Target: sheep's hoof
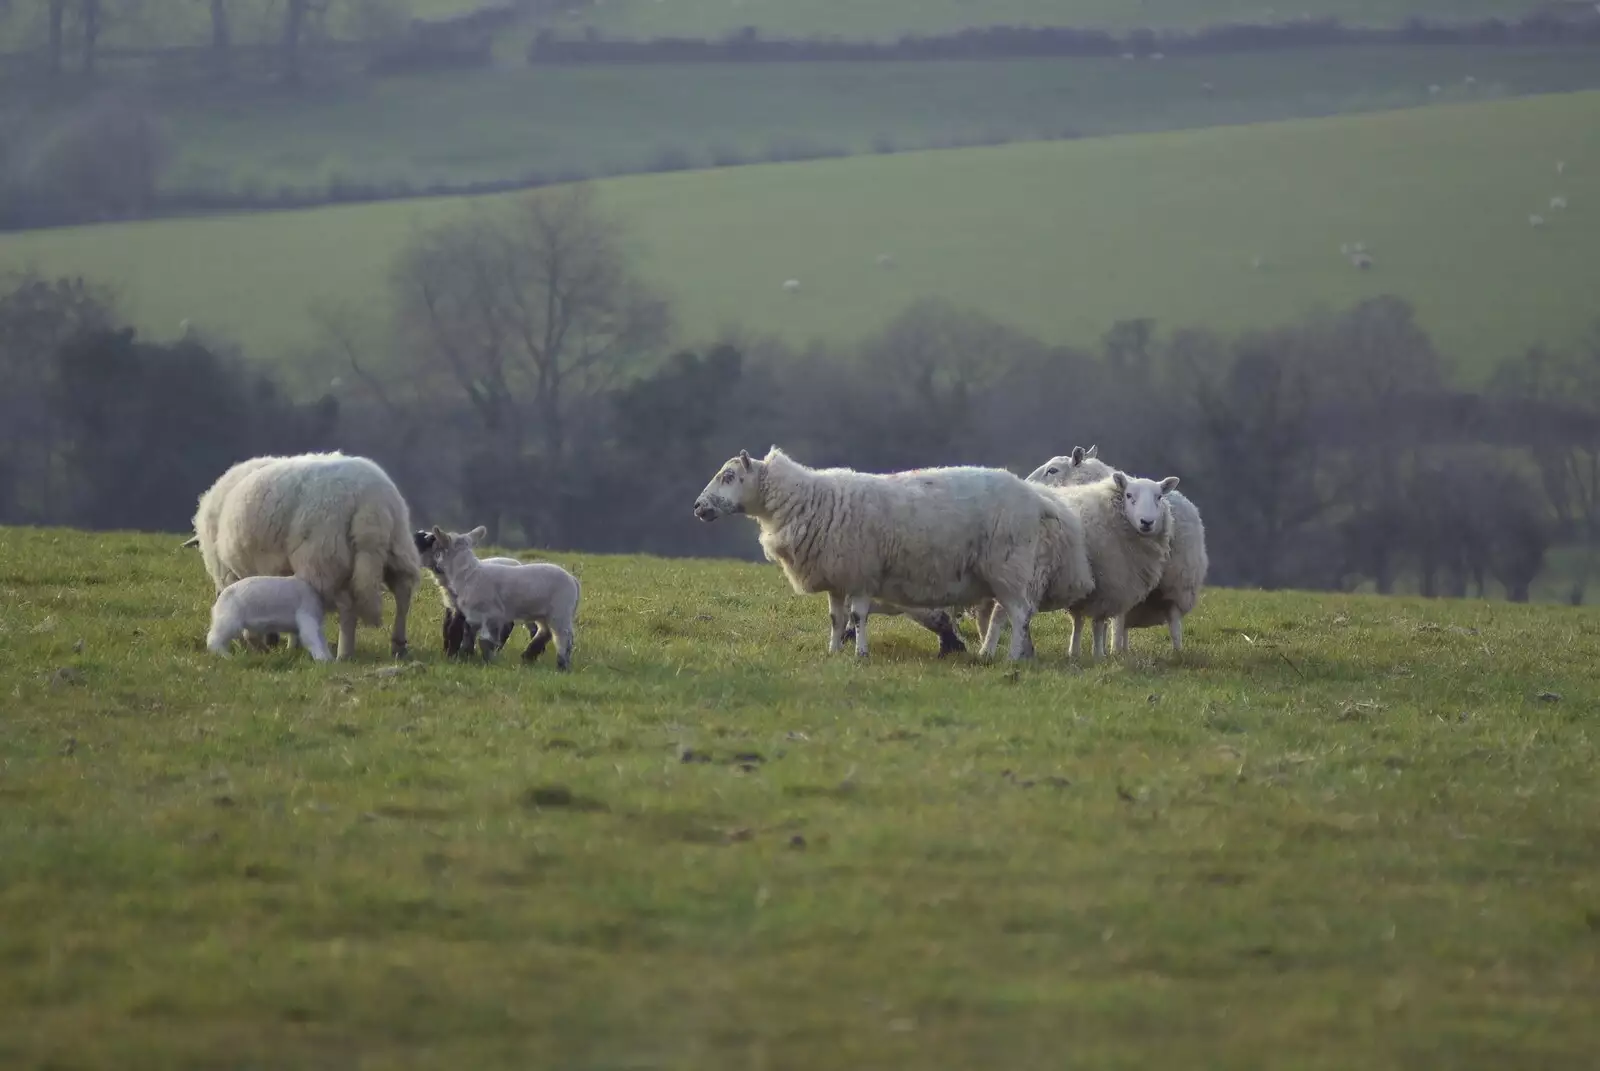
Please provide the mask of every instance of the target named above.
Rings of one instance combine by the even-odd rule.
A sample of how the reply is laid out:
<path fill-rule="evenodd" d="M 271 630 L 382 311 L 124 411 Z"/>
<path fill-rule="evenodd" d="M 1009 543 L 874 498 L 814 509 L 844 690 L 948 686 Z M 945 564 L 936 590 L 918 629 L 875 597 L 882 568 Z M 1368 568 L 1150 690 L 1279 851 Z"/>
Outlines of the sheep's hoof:
<path fill-rule="evenodd" d="M 564 672 L 570 670 L 570 660 L 558 658 L 557 663 L 557 669 Z"/>
<path fill-rule="evenodd" d="M 404 640 L 391 640 L 391 657 L 397 659 L 405 658 L 409 652 L 409 644 Z"/>
<path fill-rule="evenodd" d="M 528 645 L 522 653 L 521 658 L 524 663 L 534 663 L 542 654 L 545 646 L 534 642 Z"/>
<path fill-rule="evenodd" d="M 849 643 L 854 641 L 856 633 L 855 628 L 852 626 L 846 628 L 841 637 L 841 643 Z"/>

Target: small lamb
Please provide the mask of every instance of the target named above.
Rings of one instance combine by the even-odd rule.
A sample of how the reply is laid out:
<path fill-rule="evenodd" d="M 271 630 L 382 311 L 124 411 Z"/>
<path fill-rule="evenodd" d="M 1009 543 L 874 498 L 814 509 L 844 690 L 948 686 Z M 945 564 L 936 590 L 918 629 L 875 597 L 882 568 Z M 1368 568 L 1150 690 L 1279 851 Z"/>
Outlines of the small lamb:
<path fill-rule="evenodd" d="M 557 667 L 567 671 L 574 642 L 574 620 L 580 597 L 580 585 L 574 576 L 558 566 L 544 562 L 509 565 L 480 561 L 473 552 L 474 544 L 488 535 L 485 527 L 479 526 L 467 533 L 447 534 L 436 526 L 431 531 L 443 580 L 467 622 L 467 627 L 477 632 L 479 652 L 486 662 L 499 647 L 500 630 L 506 623 L 520 621 L 550 630 L 557 642 Z M 536 631 L 535 640 L 524 653 L 524 660 L 531 661 L 544 649 Z"/>
<path fill-rule="evenodd" d="M 328 661 L 331 657 L 323 631 L 324 611 L 321 599 L 309 584 L 296 577 L 272 576 L 254 576 L 241 579 L 225 587 L 218 595 L 212 609 L 210 629 L 207 636 L 207 648 L 214 653 L 227 657 L 229 644 L 248 630 L 255 633 L 294 632 L 316 661 Z"/>
<path fill-rule="evenodd" d="M 413 539 L 424 567 L 428 569 L 439 589 L 444 608 L 442 631 L 444 653 L 448 658 L 461 655 L 466 638 L 466 618 L 460 611 L 442 573 L 436 540 L 430 531 L 419 530 L 413 533 Z M 530 645 L 524 652 L 524 659 L 537 658 L 548 644 L 550 636 L 548 630 L 544 631 L 542 642 L 536 629 Z M 505 622 L 499 631 L 497 646 L 504 647 L 515 628 L 515 622 Z M 523 564 L 520 560 L 506 557 L 495 557 L 481 560 L 492 563 L 518 566 Z"/>

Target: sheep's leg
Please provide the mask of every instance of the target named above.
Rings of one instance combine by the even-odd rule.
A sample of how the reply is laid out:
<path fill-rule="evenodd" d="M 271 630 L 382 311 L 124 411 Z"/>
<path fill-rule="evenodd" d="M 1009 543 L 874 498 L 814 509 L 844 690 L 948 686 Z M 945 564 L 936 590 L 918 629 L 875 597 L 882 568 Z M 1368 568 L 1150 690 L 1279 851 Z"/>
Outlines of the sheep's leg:
<path fill-rule="evenodd" d="M 355 648 L 357 621 L 356 607 L 348 591 L 340 594 L 336 600 L 336 609 L 338 614 L 340 631 L 337 654 L 338 661 L 348 661 L 353 657 Z"/>
<path fill-rule="evenodd" d="M 393 626 L 391 632 L 391 658 L 404 658 L 408 653 L 407 627 L 409 612 L 416 585 L 416 577 L 401 574 L 390 577 L 388 585 L 395 600 L 395 613 Z"/>
<path fill-rule="evenodd" d="M 299 642 L 317 662 L 329 661 L 331 657 L 327 647 L 326 638 L 323 632 L 323 619 L 319 616 L 303 611 L 296 615 Z"/>
<path fill-rule="evenodd" d="M 497 638 L 499 647 L 503 648 L 507 645 L 516 626 L 516 621 L 512 620 L 507 622 L 501 627 Z M 530 632 L 535 631 L 535 626 L 530 623 Z"/>
<path fill-rule="evenodd" d="M 1183 616 L 1175 605 L 1168 608 L 1168 627 L 1172 642 L 1173 648 L 1176 652 L 1181 652 L 1183 648 L 1183 628 L 1182 624 Z"/>
<path fill-rule="evenodd" d="M 1002 607 L 1009 615 L 1012 632 L 1009 653 L 1010 660 L 1015 661 L 1032 658 L 1034 654 L 1034 647 L 1031 635 L 1030 624 L 1035 612 L 1034 608 L 1024 600 L 1017 600 L 1008 605 L 1002 603 Z"/>
<path fill-rule="evenodd" d="M 858 657 L 868 657 L 867 621 L 870 615 L 872 599 L 861 596 L 853 596 L 848 599 L 850 625 L 855 629 L 856 653 Z"/>
<path fill-rule="evenodd" d="M 491 660 L 497 649 L 495 641 L 498 631 L 493 622 L 486 619 L 473 629 L 469 621 L 469 626 L 476 635 L 478 651 L 482 660 L 487 663 Z"/>
<path fill-rule="evenodd" d="M 995 655 L 1002 630 L 1003 615 L 999 612 L 1001 604 L 997 601 L 991 600 L 979 606 L 978 615 L 981 639 L 980 656 L 986 659 L 991 658 Z"/>
<path fill-rule="evenodd" d="M 1126 615 L 1121 615 L 1114 619 L 1112 625 L 1115 653 L 1124 654 L 1128 652 L 1130 640 L 1130 630 L 1127 624 Z"/>
<path fill-rule="evenodd" d="M 965 652 L 966 646 L 955 626 L 955 617 L 949 610 L 942 608 L 935 610 L 916 608 L 908 608 L 904 613 L 919 625 L 938 636 L 940 641 L 939 658 L 949 654 Z"/>
<path fill-rule="evenodd" d="M 557 670 L 566 671 L 570 669 L 571 656 L 575 641 L 575 634 L 571 620 L 562 623 L 560 628 L 556 630 L 557 642 Z"/>
<path fill-rule="evenodd" d="M 843 644 L 849 636 L 846 601 L 843 595 L 829 591 L 830 638 L 827 651 L 831 654 L 837 653 L 843 649 Z"/>
<path fill-rule="evenodd" d="M 1069 659 L 1077 660 L 1081 658 L 1081 645 L 1084 632 L 1083 624 L 1085 615 L 1079 610 L 1072 610 L 1071 614 L 1072 622 L 1072 632 L 1069 644 Z"/>
<path fill-rule="evenodd" d="M 1108 654 L 1107 645 L 1107 630 L 1109 623 L 1109 619 L 1105 617 L 1095 617 L 1092 622 L 1093 638 L 1093 650 L 1094 656 L 1097 660 L 1106 658 Z"/>
<path fill-rule="evenodd" d="M 441 631 L 443 652 L 447 657 L 454 656 L 459 649 L 460 643 L 459 629 L 456 624 L 456 612 L 447 607 L 444 610 Z"/>
<path fill-rule="evenodd" d="M 539 658 L 550 643 L 553 633 L 547 623 L 529 623 L 534 635 L 521 655 L 524 662 L 532 662 Z"/>

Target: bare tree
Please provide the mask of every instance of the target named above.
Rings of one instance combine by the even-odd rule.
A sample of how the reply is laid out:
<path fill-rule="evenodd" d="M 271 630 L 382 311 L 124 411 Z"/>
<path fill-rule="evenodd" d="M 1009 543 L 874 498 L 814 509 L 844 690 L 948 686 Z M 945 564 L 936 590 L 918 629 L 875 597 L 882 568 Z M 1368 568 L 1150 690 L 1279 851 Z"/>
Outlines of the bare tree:
<path fill-rule="evenodd" d="M 398 299 L 399 327 L 426 374 L 459 390 L 479 417 L 489 449 L 505 480 L 537 479 L 541 493 L 510 496 L 529 505 L 520 522 L 545 540 L 559 538 L 560 496 L 577 414 L 619 381 L 630 361 L 662 344 L 669 325 L 667 306 L 635 277 L 626 261 L 622 227 L 599 209 L 590 186 L 578 185 L 530 193 L 511 201 L 476 206 L 465 216 L 421 233 L 399 259 L 392 276 Z"/>

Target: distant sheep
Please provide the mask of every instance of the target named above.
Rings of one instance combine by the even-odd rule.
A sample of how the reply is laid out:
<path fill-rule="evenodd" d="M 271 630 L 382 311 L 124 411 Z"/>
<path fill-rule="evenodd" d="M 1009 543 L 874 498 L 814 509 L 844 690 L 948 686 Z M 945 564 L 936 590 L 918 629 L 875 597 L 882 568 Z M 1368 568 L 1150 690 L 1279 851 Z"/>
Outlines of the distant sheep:
<path fill-rule="evenodd" d="M 1351 254 L 1349 259 L 1354 266 L 1363 271 L 1371 269 L 1374 265 L 1373 257 L 1363 252 L 1357 252 Z"/>
<path fill-rule="evenodd" d="M 895 259 L 891 254 L 885 253 L 879 253 L 875 261 L 879 267 L 886 268 L 893 267 L 895 263 Z"/>
<path fill-rule="evenodd" d="M 265 634 L 280 631 L 293 633 L 316 661 L 327 661 L 331 658 L 323 631 L 324 614 L 322 601 L 309 584 L 295 577 L 253 576 L 236 581 L 223 589 L 214 601 L 206 644 L 211 652 L 226 657 L 231 641 L 244 637 L 247 631 Z"/>
<path fill-rule="evenodd" d="M 1167 625 L 1174 650 L 1182 651 L 1182 620 L 1196 607 L 1209 567 L 1203 523 L 1198 508 L 1186 497 L 1174 489 L 1167 497 L 1173 522 L 1171 551 L 1156 589 L 1115 624 L 1117 650 L 1127 649 L 1127 629 Z M 1112 475 L 1112 467 L 1096 457 L 1096 446 L 1075 447 L 1071 454 L 1052 458 L 1029 475 L 1028 481 L 1055 486 L 1067 486 L 1092 483 Z"/>
<path fill-rule="evenodd" d="M 1564 174 L 1566 163 L 1563 159 L 1556 162 L 1556 173 L 1559 175 Z"/>
<path fill-rule="evenodd" d="M 549 642 L 538 643 L 538 634 L 548 629 L 557 642 L 557 669 L 568 670 L 575 641 L 575 618 L 581 594 L 579 580 L 566 570 L 549 562 L 521 563 L 508 565 L 478 560 L 472 548 L 488 534 L 482 525 L 467 533 L 448 534 L 434 526 L 431 533 L 447 586 L 470 628 L 476 631 L 480 653 L 486 662 L 501 647 L 501 630 L 505 623 L 525 622 L 536 637 L 523 654 L 523 661 L 534 661 Z"/>
<path fill-rule="evenodd" d="M 1033 654 L 1029 626 L 1054 563 L 1049 558 L 1062 528 L 1073 523 L 1066 506 L 1006 470 L 969 467 L 924 469 L 888 474 L 859 473 L 845 468 L 811 469 L 773 447 L 764 459 L 753 459 L 744 451 L 724 464 L 694 501 L 694 516 L 707 523 L 735 513 L 755 519 L 766 558 L 778 562 L 795 593 L 828 593 L 831 625 L 829 652 L 841 651 L 847 626 L 855 628 L 857 656 L 868 655 L 867 623 L 874 601 L 905 607 L 965 606 L 996 598 L 1006 611 L 1013 628 L 1010 655 L 1013 661 Z M 993 654 L 994 646 L 986 641 L 983 654 Z"/>
<path fill-rule="evenodd" d="M 1541 227 L 1545 225 L 1545 220 L 1543 216 L 1535 213 L 1529 215 L 1528 220 L 1530 226 L 1535 227 Z"/>
<path fill-rule="evenodd" d="M 1556 195 L 1550 198 L 1549 203 L 1549 209 L 1558 211 L 1567 209 L 1568 205 L 1566 196 Z"/>
<path fill-rule="evenodd" d="M 397 657 L 406 653 L 406 624 L 411 598 L 420 575 L 420 563 L 410 532 L 408 507 L 388 475 L 371 460 L 334 453 L 251 459 L 229 469 L 199 500 L 194 539 L 218 590 L 235 580 L 252 576 L 296 576 L 310 584 L 325 605 L 336 606 L 340 619 L 339 660 L 353 656 L 357 622 L 382 625 L 382 588 L 388 585 L 397 602 L 390 651 Z"/>
<path fill-rule="evenodd" d="M 782 288 L 787 292 L 792 293 L 798 292 L 801 284 L 798 279 L 788 279 L 782 284 Z"/>

